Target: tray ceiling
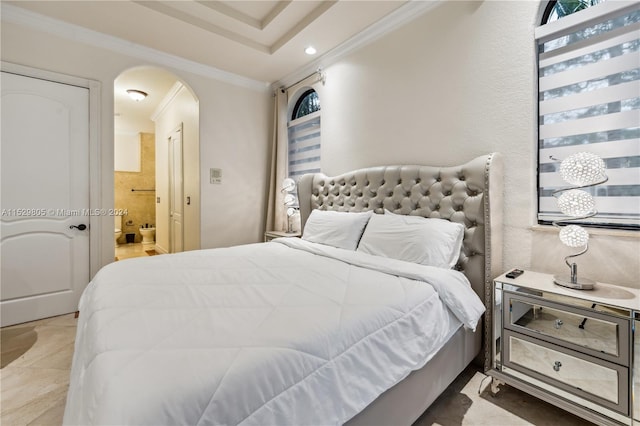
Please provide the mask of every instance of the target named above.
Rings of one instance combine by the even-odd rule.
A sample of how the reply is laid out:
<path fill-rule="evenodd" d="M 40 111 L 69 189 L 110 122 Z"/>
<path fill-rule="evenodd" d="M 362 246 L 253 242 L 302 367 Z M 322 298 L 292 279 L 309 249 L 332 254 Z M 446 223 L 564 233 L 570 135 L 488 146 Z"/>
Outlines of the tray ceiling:
<path fill-rule="evenodd" d="M 199 63 L 262 82 L 274 82 L 313 61 L 315 57 L 304 54 L 305 47 L 312 45 L 317 49 L 319 56 L 338 46 L 402 6 L 406 1 L 395 0 L 389 1 L 348 0 L 330 1 L 311 0 L 307 1 L 222 1 L 200 0 L 160 1 L 2 1 L 27 10 Z"/>

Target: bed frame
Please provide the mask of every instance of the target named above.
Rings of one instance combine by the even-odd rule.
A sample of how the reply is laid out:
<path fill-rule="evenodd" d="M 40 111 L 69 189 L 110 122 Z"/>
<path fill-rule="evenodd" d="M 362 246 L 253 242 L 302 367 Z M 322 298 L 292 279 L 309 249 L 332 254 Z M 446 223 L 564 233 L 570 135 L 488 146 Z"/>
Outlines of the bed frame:
<path fill-rule="evenodd" d="M 465 225 L 465 236 L 459 259 L 455 268 L 463 272 L 487 307 L 482 325 L 475 333 L 461 328 L 437 354 L 421 369 L 415 371 L 402 381 L 381 395 L 363 411 L 346 423 L 350 426 L 361 425 L 405 424 L 410 426 L 474 359 L 487 370 L 491 357 L 490 337 L 491 333 L 492 279 L 502 273 L 502 253 L 503 185 L 501 155 L 494 153 L 476 158 L 463 165 L 447 167 L 405 165 L 366 168 L 331 177 L 320 173 L 303 175 L 298 183 L 301 223 L 302 230 L 312 209 L 357 212 L 371 210 L 381 214 L 384 209 L 400 214 L 446 219 Z"/>

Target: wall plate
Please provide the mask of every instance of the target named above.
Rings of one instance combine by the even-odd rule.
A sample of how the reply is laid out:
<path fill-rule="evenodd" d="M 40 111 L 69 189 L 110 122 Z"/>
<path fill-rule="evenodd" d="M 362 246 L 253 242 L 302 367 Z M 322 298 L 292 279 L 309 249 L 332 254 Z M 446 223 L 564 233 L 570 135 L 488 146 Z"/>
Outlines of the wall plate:
<path fill-rule="evenodd" d="M 222 170 L 218 168 L 210 168 L 210 183 L 213 184 L 221 184 L 222 180 Z"/>

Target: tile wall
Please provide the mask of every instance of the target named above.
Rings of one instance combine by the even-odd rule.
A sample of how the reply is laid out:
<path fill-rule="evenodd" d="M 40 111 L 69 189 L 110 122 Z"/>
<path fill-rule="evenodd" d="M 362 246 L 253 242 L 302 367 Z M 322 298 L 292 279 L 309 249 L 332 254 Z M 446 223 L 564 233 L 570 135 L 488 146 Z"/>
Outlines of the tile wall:
<path fill-rule="evenodd" d="M 126 243 L 126 234 L 135 234 L 134 242 L 141 242 L 141 236 L 138 230 L 140 226 L 155 225 L 155 202 L 156 196 L 154 191 L 137 191 L 141 189 L 155 189 L 155 134 L 147 133 L 140 133 L 141 153 L 141 172 L 132 172 L 114 171 L 114 178 L 115 185 L 114 206 L 117 211 L 121 209 L 127 212 L 122 221 L 122 235 L 118 241 L 120 245 Z"/>

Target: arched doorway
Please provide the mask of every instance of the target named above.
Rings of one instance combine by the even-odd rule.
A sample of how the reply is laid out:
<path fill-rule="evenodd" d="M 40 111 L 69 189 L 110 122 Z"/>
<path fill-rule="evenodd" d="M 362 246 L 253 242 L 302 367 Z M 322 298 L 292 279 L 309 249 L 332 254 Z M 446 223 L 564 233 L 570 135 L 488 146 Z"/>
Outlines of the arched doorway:
<path fill-rule="evenodd" d="M 142 66 L 129 69 L 121 73 L 114 81 L 114 200 L 115 213 L 123 213 L 114 217 L 114 234 L 117 258 L 144 256 L 151 254 L 173 252 L 200 248 L 199 151 L 199 103 L 191 89 L 173 73 L 157 67 Z M 173 146 L 176 139 L 176 129 L 180 129 L 180 150 Z M 180 211 L 180 221 L 172 221 L 171 217 L 176 211 Z M 137 100 L 132 98 L 128 92 L 138 95 Z M 176 163 L 183 167 L 175 168 Z"/>

